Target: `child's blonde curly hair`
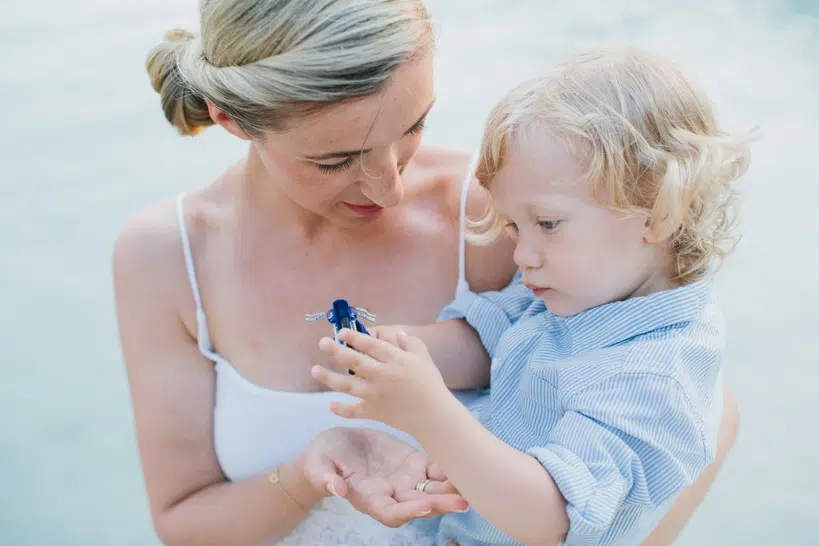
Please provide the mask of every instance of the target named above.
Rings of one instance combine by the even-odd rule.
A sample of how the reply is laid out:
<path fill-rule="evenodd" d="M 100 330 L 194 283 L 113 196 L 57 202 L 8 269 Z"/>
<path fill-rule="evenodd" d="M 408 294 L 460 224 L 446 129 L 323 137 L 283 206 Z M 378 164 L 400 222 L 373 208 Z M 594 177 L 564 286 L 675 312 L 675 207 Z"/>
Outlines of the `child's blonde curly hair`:
<path fill-rule="evenodd" d="M 488 189 L 496 173 L 503 167 L 509 147 L 520 133 L 534 129 L 546 130 L 565 141 L 579 161 L 588 167 L 586 177 L 595 199 L 605 207 L 626 215 L 643 214 L 650 219 L 663 219 L 675 226 L 671 240 L 679 282 L 687 284 L 706 276 L 715 260 L 723 258 L 736 243 L 736 193 L 732 183 L 747 170 L 750 158 L 749 143 L 756 135 L 731 136 L 718 129 L 707 99 L 669 61 L 636 49 L 591 51 L 572 58 L 543 77 L 532 79 L 511 90 L 493 109 L 486 126 L 476 175 L 481 185 Z M 491 208 L 479 221 L 467 223 L 468 236 L 477 243 L 494 239 L 502 229 L 503 220 Z"/>

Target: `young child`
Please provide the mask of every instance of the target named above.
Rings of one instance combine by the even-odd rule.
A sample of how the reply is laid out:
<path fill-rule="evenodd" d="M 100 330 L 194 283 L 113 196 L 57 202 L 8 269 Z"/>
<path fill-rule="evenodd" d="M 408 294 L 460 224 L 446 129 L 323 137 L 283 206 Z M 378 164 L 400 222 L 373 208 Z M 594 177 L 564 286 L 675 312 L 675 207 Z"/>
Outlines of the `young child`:
<path fill-rule="evenodd" d="M 461 296 L 442 311 L 441 319 L 464 319 L 474 330 L 469 339 L 452 340 L 451 351 L 479 338 L 491 360 L 491 390 L 485 405 L 470 412 L 449 392 L 426 346 L 441 345 L 434 328 L 424 327 L 424 340 L 399 332 L 396 344 L 346 330 L 341 337 L 356 351 L 324 339 L 319 346 L 355 376 L 314 367 L 313 376 L 331 388 L 361 398 L 357 403 L 332 407 L 340 417 L 376 419 L 412 434 L 470 504 L 470 511 L 439 518 L 438 538 L 467 546 L 481 544 L 540 544 L 599 545 L 638 543 L 635 532 L 648 521 L 656 523 L 663 509 L 713 461 L 722 404 L 721 366 L 723 331 L 720 313 L 710 294 L 717 260 L 726 254 L 732 241 L 734 182 L 748 168 L 748 137 L 731 137 L 718 129 L 706 99 L 667 61 L 634 49 L 590 52 L 569 60 L 547 75 L 522 84 L 506 95 L 492 112 L 485 131 L 476 178 L 491 194 L 493 207 L 481 221 L 469 227 L 473 237 L 486 240 L 502 232 L 516 241 L 515 260 L 520 272 L 505 291 Z"/>

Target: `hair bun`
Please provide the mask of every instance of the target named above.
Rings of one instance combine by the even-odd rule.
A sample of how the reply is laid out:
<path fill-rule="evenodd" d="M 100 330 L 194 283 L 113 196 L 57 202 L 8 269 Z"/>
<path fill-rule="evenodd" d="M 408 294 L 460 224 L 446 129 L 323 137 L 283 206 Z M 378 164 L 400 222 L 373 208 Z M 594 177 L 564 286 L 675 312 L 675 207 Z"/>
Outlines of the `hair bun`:
<path fill-rule="evenodd" d="M 162 106 L 166 119 L 184 135 L 196 135 L 205 127 L 213 124 L 204 98 L 198 95 L 185 80 L 179 70 L 178 61 L 184 50 L 197 36 L 189 31 L 179 28 L 174 28 L 166 33 L 164 42 L 152 49 L 147 58 L 146 65 L 153 89 L 160 94 Z"/>

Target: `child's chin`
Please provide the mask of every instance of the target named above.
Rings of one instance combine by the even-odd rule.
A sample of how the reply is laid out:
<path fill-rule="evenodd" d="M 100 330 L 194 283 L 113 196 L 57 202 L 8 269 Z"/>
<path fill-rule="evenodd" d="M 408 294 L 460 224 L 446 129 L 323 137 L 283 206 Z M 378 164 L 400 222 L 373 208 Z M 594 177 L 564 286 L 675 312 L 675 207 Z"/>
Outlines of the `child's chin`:
<path fill-rule="evenodd" d="M 565 317 L 569 317 L 580 313 L 586 310 L 586 308 L 570 302 L 560 301 L 550 292 L 541 297 L 544 302 L 549 312 L 556 316 Z"/>

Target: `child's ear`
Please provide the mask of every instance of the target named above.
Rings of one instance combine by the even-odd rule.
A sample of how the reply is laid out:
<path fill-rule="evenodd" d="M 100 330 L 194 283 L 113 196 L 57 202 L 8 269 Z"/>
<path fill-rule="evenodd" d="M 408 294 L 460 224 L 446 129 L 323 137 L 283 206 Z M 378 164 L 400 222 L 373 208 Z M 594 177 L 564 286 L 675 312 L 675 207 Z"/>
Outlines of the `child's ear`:
<path fill-rule="evenodd" d="M 230 133 L 244 140 L 251 140 L 250 136 L 234 121 L 232 117 L 216 106 L 209 100 L 205 99 L 208 109 L 209 114 L 214 123 L 219 125 L 226 129 Z"/>
<path fill-rule="evenodd" d="M 656 244 L 666 242 L 675 232 L 680 225 L 667 214 L 664 218 L 659 219 L 648 216 L 645 221 L 645 231 L 642 239 L 647 243 L 652 244 Z"/>

